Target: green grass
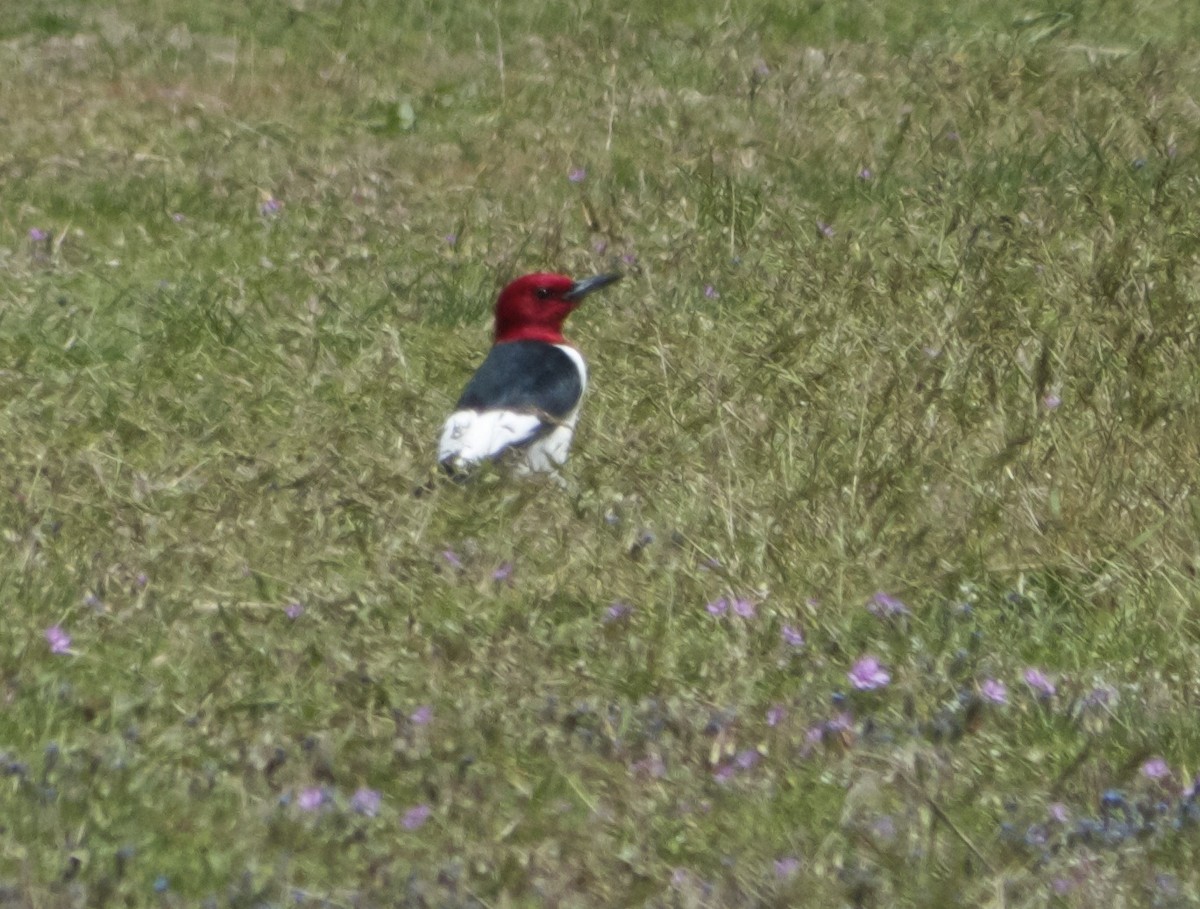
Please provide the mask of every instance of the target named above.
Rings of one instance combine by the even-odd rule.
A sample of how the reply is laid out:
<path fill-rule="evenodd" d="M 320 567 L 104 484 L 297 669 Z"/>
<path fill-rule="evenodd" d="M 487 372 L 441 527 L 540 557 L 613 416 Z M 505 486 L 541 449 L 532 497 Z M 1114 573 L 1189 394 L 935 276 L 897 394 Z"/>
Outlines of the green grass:
<path fill-rule="evenodd" d="M 1200 457 L 1200 173 L 1196 140 L 1200 6 L 1155 0 L 1038 4 L 853 2 L 689 4 L 159 3 L 52 3 L 11 9 L 0 27 L 5 143 L 0 153 L 0 597 L 0 905 L 433 906 L 1188 906 L 1200 904 L 1200 809 L 1181 795 L 1200 769 L 1197 461 Z M 463 487 L 439 481 L 433 466 L 438 428 L 486 346 L 495 291 L 525 270 L 595 273 L 618 267 L 628 278 L 574 315 L 569 332 L 589 357 L 593 379 L 563 488 L 488 474 Z M 852 691 L 846 672 L 870 653 L 892 673 L 886 688 Z M 912 614 L 880 619 L 866 608 L 878 590 L 902 599 Z M 710 615 L 718 598 L 746 598 L 756 616 Z M 1023 679 L 1035 667 L 1057 683 L 1054 697 L 1038 699 Z M 56 624 L 72 636 L 71 653 L 52 653 L 44 633 Z M 376 817 L 351 807 L 361 787 L 381 793 Z M 1006 706 L 980 698 L 986 680 L 1007 684 Z M 1141 768 L 1158 756 L 1171 775 L 1155 781 Z"/>

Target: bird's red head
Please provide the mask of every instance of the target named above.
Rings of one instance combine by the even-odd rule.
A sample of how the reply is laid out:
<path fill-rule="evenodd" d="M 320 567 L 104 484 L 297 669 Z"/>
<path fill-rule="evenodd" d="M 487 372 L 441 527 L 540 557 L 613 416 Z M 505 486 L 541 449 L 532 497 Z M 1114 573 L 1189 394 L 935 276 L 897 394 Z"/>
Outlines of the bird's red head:
<path fill-rule="evenodd" d="M 563 275 L 546 273 L 536 273 L 521 277 L 508 284 L 500 293 L 495 310 L 495 343 L 525 340 L 536 340 L 551 343 L 564 343 L 562 328 L 565 320 L 587 294 L 613 283 L 621 278 L 619 274 L 605 274 L 579 281 Z"/>

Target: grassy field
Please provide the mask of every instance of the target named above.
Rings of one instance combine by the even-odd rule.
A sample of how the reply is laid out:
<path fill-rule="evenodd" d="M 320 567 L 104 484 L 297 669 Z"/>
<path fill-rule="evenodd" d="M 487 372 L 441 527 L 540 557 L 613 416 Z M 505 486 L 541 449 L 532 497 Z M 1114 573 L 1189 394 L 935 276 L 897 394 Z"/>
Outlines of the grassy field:
<path fill-rule="evenodd" d="M 0 23 L 0 532 L 0 906 L 802 906 L 1200 906 L 1200 505 L 1193 495 L 1200 458 L 1200 5 L 1163 0 L 781 2 L 558 4 L 362 0 L 58 2 L 10 7 Z M 592 381 L 563 488 L 488 474 L 463 487 L 440 481 L 433 466 L 440 424 L 487 346 L 495 291 L 526 270 L 587 275 L 616 267 L 628 277 L 574 315 L 569 333 L 590 358 Z"/>

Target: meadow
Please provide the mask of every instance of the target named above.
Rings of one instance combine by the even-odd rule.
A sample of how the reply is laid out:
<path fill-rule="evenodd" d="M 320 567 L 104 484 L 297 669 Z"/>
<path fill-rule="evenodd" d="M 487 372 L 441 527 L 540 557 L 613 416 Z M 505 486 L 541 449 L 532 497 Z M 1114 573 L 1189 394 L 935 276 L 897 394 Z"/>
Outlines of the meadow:
<path fill-rule="evenodd" d="M 1172 1 L 729 0 L 723 4 L 336 0 L 57 2 L 8 7 L 0 29 L 0 534 L 0 907 L 1200 906 L 1200 507 L 1194 495 L 1200 453 L 1200 5 Z M 491 304 L 506 280 L 539 269 L 584 276 L 618 268 L 626 279 L 579 309 L 567 329 L 591 362 L 591 383 L 562 487 L 487 471 L 466 485 L 444 481 L 434 466 L 438 429 L 489 342 Z"/>

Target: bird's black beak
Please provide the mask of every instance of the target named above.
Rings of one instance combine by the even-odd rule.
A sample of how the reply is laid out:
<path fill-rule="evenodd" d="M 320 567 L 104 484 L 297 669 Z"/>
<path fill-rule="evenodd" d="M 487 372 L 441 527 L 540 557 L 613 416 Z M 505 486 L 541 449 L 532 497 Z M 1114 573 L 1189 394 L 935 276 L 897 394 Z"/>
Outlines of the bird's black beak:
<path fill-rule="evenodd" d="M 621 279 L 622 275 L 618 273 L 610 273 L 595 276 L 575 282 L 563 297 L 566 301 L 577 302 L 587 295 L 614 283 Z"/>

